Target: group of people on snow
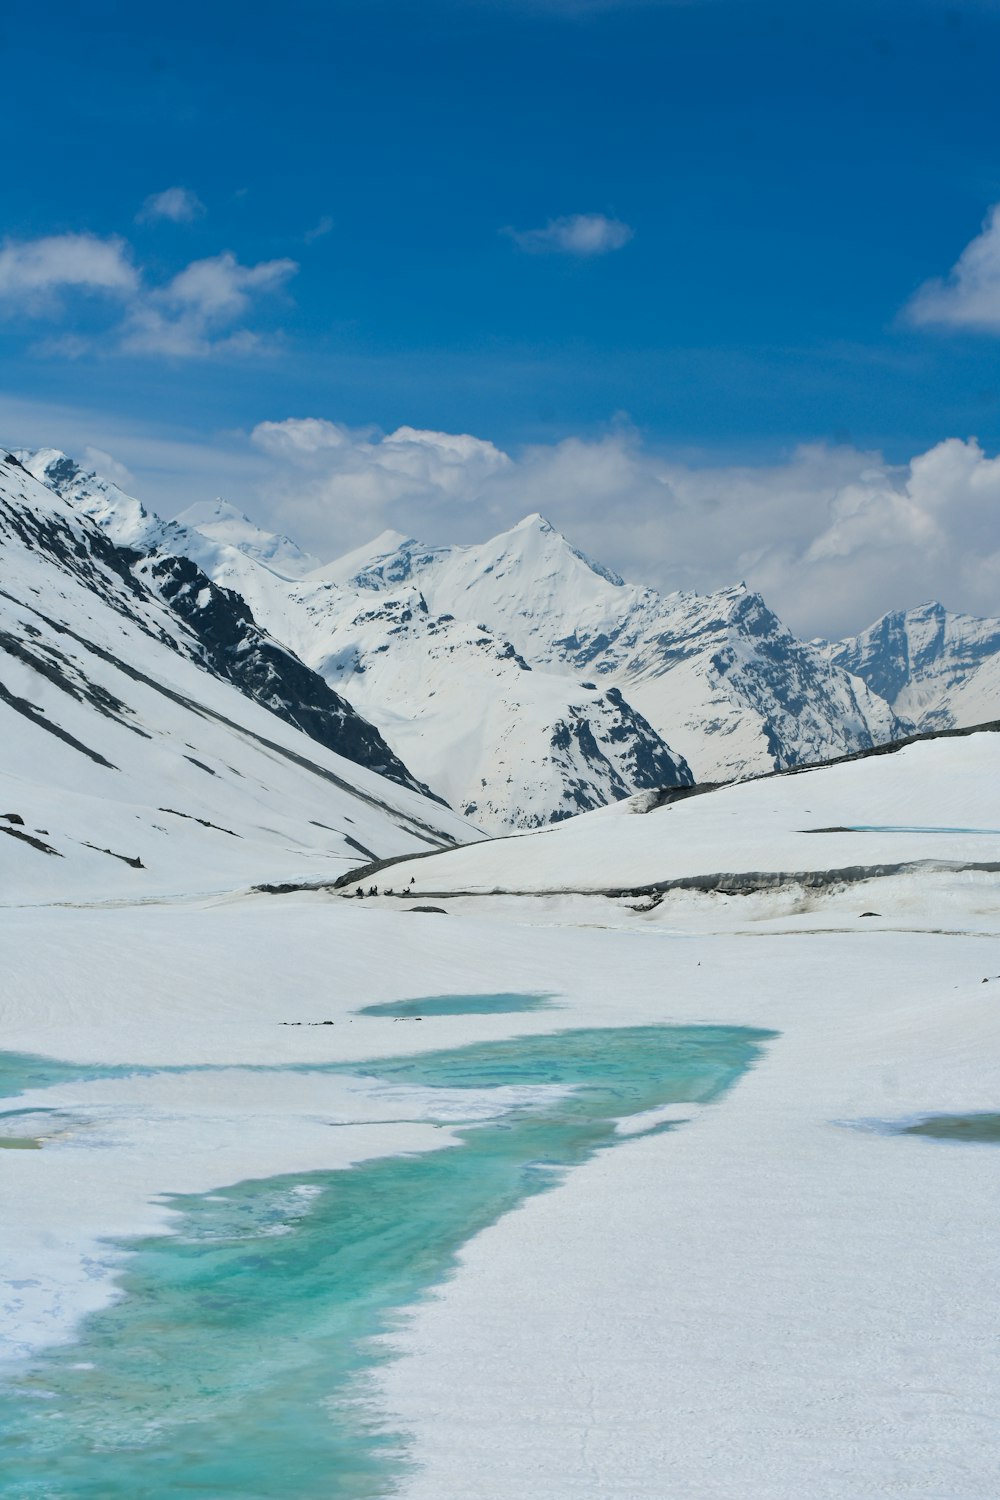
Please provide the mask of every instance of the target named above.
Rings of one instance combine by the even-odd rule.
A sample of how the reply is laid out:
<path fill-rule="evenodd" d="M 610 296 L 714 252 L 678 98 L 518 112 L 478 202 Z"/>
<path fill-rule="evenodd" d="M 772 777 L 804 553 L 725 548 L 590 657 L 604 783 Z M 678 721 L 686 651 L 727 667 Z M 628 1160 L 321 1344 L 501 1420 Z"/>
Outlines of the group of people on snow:
<path fill-rule="evenodd" d="M 379 891 L 377 885 L 372 885 L 366 890 L 360 885 L 358 885 L 355 892 L 355 897 L 360 898 L 375 896 L 379 896 Z M 393 888 L 389 887 L 381 893 L 386 896 L 391 896 L 395 894 Z M 411 886 L 414 884 L 415 878 L 411 876 L 409 884 Z"/>

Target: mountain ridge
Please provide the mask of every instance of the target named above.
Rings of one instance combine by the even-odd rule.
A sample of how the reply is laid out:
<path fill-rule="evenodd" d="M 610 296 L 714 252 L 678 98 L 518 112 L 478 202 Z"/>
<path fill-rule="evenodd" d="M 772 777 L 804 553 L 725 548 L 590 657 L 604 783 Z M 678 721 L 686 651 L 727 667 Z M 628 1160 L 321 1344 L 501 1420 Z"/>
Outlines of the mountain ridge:
<path fill-rule="evenodd" d="M 845 642 L 800 641 L 744 582 L 706 594 L 658 591 L 626 581 L 579 550 L 538 511 L 480 544 L 428 544 L 392 529 L 316 568 L 290 539 L 263 530 L 227 501 L 191 507 L 166 524 L 145 511 L 139 526 L 132 501 L 100 480 L 101 496 L 81 499 L 107 528 L 191 557 L 214 584 L 239 594 L 263 629 L 373 723 L 419 781 L 492 831 L 554 822 L 654 786 L 726 781 L 839 757 L 902 739 L 916 727 L 992 718 L 1000 688 L 1000 622 L 991 622 L 977 659 L 953 650 L 945 705 L 920 700 L 930 692 L 926 668 L 888 699 L 892 667 L 870 631 Z M 296 577 L 282 563 L 288 554 L 299 559 Z"/>

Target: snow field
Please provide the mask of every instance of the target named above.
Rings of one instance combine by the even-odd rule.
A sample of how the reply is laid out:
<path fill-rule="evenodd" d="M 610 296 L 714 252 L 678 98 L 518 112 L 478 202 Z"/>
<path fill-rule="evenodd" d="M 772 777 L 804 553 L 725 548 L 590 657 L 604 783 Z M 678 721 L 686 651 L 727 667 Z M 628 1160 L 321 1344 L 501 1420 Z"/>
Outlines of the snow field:
<path fill-rule="evenodd" d="M 998 938 L 867 932 L 753 937 L 581 930 L 412 914 L 313 898 L 282 897 L 210 906 L 2 913 L 9 979 L 4 1021 L 10 1048 L 102 1061 L 267 1063 L 387 1055 L 566 1026 L 708 1021 L 776 1029 L 761 1062 L 729 1095 L 661 1138 L 634 1140 L 572 1172 L 559 1188 L 503 1219 L 467 1247 L 459 1274 L 416 1312 L 396 1342 L 403 1356 L 379 1377 L 387 1413 L 411 1433 L 418 1469 L 403 1495 L 463 1500 L 526 1494 L 542 1497 L 856 1497 L 872 1495 L 993 1500 L 998 1489 L 996 1247 L 1000 1229 L 995 1152 L 881 1133 L 871 1127 L 931 1111 L 995 1109 L 1000 1092 L 1000 978 Z M 234 1073 L 199 1121 L 222 1145 L 216 1160 L 174 1141 L 108 1136 L 106 1170 L 142 1156 L 142 1171 L 126 1167 L 114 1232 L 150 1223 L 149 1193 L 332 1162 L 343 1146 L 322 1141 L 312 1082 L 298 1101 L 261 1092 L 262 1129 L 250 1126 L 251 1075 Z M 46 1239 L 49 1300 L 26 1336 L 108 1294 L 81 1273 L 101 1211 L 81 1226 L 78 1201 L 48 1192 L 39 1235 L 14 1242 L 31 1265 Z M 558 992 L 564 1011 L 400 1021 L 348 1016 L 357 1005 L 406 996 L 482 991 L 485 974 L 491 990 Z M 18 1225 L 34 1221 L 39 1170 L 79 1172 L 83 1151 L 66 1140 L 36 1152 L 0 1152 L 5 1198 Z M 367 1141 L 371 1111 L 355 1102 L 354 1151 Z M 334 1027 L 281 1027 L 279 1021 L 327 1019 Z M 149 1104 L 153 1080 L 130 1085 Z"/>

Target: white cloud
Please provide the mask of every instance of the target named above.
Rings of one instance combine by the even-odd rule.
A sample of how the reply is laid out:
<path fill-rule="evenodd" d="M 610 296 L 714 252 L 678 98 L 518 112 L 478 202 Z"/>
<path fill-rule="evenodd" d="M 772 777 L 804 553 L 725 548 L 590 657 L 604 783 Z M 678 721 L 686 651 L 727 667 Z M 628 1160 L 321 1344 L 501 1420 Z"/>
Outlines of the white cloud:
<path fill-rule="evenodd" d="M 967 246 L 946 278 L 929 281 L 916 294 L 903 312 L 907 320 L 918 325 L 940 325 L 1000 333 L 1000 204 L 990 210 L 980 234 Z"/>
<path fill-rule="evenodd" d="M 512 460 L 491 443 L 468 435 L 434 432 L 403 426 L 384 436 L 376 428 L 354 429 L 321 419 L 291 419 L 281 422 L 264 422 L 255 427 L 250 437 L 259 450 L 282 464 L 274 473 L 267 491 L 271 502 L 303 536 L 321 536 L 327 544 L 346 530 L 358 541 L 384 528 L 389 512 L 421 517 L 427 526 L 448 525 L 456 508 L 465 507 L 491 478 L 508 468 Z"/>
<path fill-rule="evenodd" d="M 79 335 L 69 333 L 64 335 L 39 340 L 29 347 L 29 351 L 32 355 L 46 359 L 78 360 L 95 351 L 92 341 Z"/>
<path fill-rule="evenodd" d="M 16 303 L 19 309 L 39 316 L 59 310 L 57 293 L 70 289 L 120 296 L 129 296 L 138 287 L 138 275 L 129 258 L 129 247 L 117 237 L 104 239 L 85 233 L 48 236 L 29 241 L 7 241 L 0 249 L 0 299 Z"/>
<path fill-rule="evenodd" d="M 259 345 L 258 337 L 250 330 L 232 327 L 249 311 L 253 296 L 278 290 L 298 269 L 296 262 L 284 258 L 251 266 L 241 265 L 231 251 L 191 263 L 164 287 L 153 290 L 136 299 L 121 331 L 119 348 L 124 352 L 179 357 L 203 356 L 215 352 L 249 352 Z"/>
<path fill-rule="evenodd" d="M 59 294 L 72 290 L 105 293 L 124 303 L 124 316 L 116 309 L 117 324 L 107 327 L 102 335 L 83 338 L 73 328 L 35 344 L 32 352 L 46 357 L 76 359 L 85 354 L 102 352 L 192 357 L 221 352 L 245 353 L 262 347 L 260 335 L 241 325 L 258 297 L 279 291 L 298 270 L 297 262 L 283 258 L 246 266 L 230 251 L 192 262 L 162 286 L 148 286 L 131 260 L 129 246 L 117 237 L 103 240 L 88 234 L 70 234 L 5 244 L 0 250 L 0 305 L 29 317 L 55 317 L 65 312 Z"/>
<path fill-rule="evenodd" d="M 194 192 L 184 187 L 176 186 L 148 196 L 136 217 L 137 222 L 150 222 L 159 219 L 165 219 L 175 223 L 191 222 L 205 213 L 205 206 Z"/>
<path fill-rule="evenodd" d="M 577 214 L 553 219 L 543 228 L 520 231 L 509 228 L 504 230 L 523 251 L 537 254 L 558 253 L 584 257 L 599 256 L 621 248 L 631 240 L 634 232 L 628 224 L 601 214 Z"/>
<path fill-rule="evenodd" d="M 273 465 L 257 489 L 268 520 L 319 555 L 335 556 L 389 526 L 431 542 L 478 540 L 539 509 L 584 550 L 633 579 L 667 589 L 711 590 L 745 580 L 799 633 L 839 635 L 860 629 L 886 610 L 940 598 L 951 608 L 996 614 L 1000 600 L 1000 458 L 988 458 L 974 440 L 948 439 L 903 465 L 889 464 L 879 455 L 846 447 L 802 446 L 780 464 L 701 466 L 678 463 L 647 449 L 630 429 L 528 448 L 515 460 L 478 438 L 401 428 L 385 437 L 318 419 L 298 419 L 255 427 L 252 441 Z"/>

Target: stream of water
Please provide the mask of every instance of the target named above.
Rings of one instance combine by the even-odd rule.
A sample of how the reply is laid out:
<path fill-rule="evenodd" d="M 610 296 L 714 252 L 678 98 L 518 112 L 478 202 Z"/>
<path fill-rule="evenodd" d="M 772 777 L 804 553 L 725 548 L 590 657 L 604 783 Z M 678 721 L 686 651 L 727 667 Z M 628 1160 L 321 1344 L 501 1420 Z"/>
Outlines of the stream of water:
<path fill-rule="evenodd" d="M 537 1100 L 458 1129 L 459 1146 L 365 1162 L 350 1169 L 240 1183 L 215 1193 L 171 1198 L 177 1233 L 130 1242 L 119 1301 L 84 1322 L 74 1343 L 47 1352 L 0 1395 L 0 1495 L 18 1500 L 152 1500 L 183 1495 L 209 1500 L 359 1500 L 392 1494 L 407 1466 L 405 1436 L 390 1431 L 372 1396 L 372 1374 L 393 1352 L 385 1339 L 409 1309 L 452 1272 L 461 1246 L 529 1196 L 556 1187 L 563 1174 L 599 1151 L 625 1143 L 616 1123 L 669 1104 L 714 1101 L 753 1063 L 769 1033 L 739 1028 L 644 1026 L 566 1031 L 324 1069 L 420 1087 L 481 1091 L 513 1085 L 559 1085 L 561 1092 L 540 1088 Z M 37 1058 L 31 1086 L 42 1086 Z"/>

